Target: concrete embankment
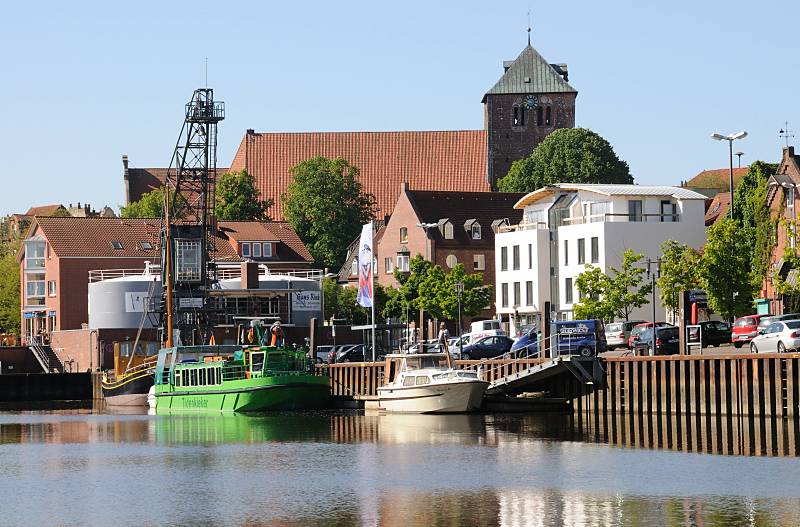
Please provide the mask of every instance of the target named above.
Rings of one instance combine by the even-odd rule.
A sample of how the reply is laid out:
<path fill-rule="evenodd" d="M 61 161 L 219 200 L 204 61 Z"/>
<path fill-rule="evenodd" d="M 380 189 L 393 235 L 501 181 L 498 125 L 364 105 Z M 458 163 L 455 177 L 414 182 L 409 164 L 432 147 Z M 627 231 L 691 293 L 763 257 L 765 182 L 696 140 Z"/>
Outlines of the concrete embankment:
<path fill-rule="evenodd" d="M 70 373 L 58 374 L 32 373 L 30 374 L 6 374 L 0 375 L 0 408 L 35 408 L 59 406 L 64 407 L 91 407 L 94 398 L 93 377 L 91 373 Z"/>

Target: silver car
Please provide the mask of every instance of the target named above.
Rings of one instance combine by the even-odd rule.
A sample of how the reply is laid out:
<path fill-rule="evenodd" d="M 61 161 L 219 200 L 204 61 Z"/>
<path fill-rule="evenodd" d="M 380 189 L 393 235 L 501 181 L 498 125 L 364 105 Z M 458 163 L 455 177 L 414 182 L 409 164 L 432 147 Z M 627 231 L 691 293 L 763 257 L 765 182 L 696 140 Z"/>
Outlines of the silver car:
<path fill-rule="evenodd" d="M 759 334 L 753 338 L 750 344 L 750 350 L 752 353 L 765 352 L 772 352 L 776 351 L 780 353 L 800 348 L 800 320 L 788 320 L 784 321 L 775 321 L 771 323 L 765 328 L 759 330 Z"/>
<path fill-rule="evenodd" d="M 635 321 L 630 321 L 610 323 L 605 325 L 605 333 L 608 349 L 612 350 L 618 347 L 627 347 L 632 328 L 647 321 L 641 320 L 633 320 Z"/>

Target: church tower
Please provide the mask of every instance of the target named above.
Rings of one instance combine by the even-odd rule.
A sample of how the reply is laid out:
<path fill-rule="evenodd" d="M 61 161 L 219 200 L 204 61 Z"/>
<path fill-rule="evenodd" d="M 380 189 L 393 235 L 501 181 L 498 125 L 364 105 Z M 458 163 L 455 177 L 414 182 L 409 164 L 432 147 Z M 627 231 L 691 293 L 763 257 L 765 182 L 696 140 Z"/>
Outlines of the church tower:
<path fill-rule="evenodd" d="M 570 128 L 575 126 L 575 101 L 578 93 L 568 82 L 567 64 L 550 64 L 531 46 L 529 37 L 528 44 L 514 61 L 504 61 L 504 74 L 482 99 L 484 106 L 484 127 L 487 133 L 488 148 L 487 175 L 490 188 L 496 189 L 498 180 L 505 176 L 514 161 L 529 156 L 533 150 L 549 133 L 558 128 Z"/>

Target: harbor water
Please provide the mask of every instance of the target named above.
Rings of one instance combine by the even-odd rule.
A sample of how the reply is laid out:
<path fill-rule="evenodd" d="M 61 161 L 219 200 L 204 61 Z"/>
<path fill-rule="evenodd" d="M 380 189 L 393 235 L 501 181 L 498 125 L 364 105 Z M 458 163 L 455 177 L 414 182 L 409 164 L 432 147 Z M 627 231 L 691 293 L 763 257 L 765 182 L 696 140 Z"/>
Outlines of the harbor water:
<path fill-rule="evenodd" d="M 600 429 L 563 415 L 365 415 L 360 412 L 285 413 L 256 416 L 232 415 L 183 416 L 121 415 L 83 411 L 1 413 L 0 419 L 0 525 L 139 525 L 354 526 L 682 526 L 800 526 L 800 458 L 771 448 L 768 440 L 739 455 L 620 444 L 605 437 Z"/>

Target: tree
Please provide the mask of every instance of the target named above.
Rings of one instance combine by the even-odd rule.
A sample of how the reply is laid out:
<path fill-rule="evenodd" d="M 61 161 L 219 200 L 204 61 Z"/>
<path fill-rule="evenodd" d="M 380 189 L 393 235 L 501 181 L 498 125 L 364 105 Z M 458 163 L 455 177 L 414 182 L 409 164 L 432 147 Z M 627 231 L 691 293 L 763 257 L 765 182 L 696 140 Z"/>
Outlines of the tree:
<path fill-rule="evenodd" d="M 340 287 L 332 280 L 326 279 L 323 283 L 323 292 L 325 296 L 325 316 L 327 321 L 333 318 L 340 320 L 344 320 L 353 325 L 368 323 L 371 309 L 360 306 L 357 302 L 357 288 L 350 286 Z M 380 306 L 385 306 L 393 288 L 386 288 L 375 282 L 376 319 L 386 317 Z"/>
<path fill-rule="evenodd" d="M 668 240 L 661 244 L 662 255 L 661 274 L 657 280 L 657 284 L 660 291 L 660 299 L 662 304 L 674 313 L 678 311 L 681 292 L 700 287 L 700 255 L 697 251 L 685 244 L 680 243 L 674 240 Z"/>
<path fill-rule="evenodd" d="M 610 268 L 610 274 L 603 274 L 598 268 L 587 265 L 586 270 L 576 278 L 576 285 L 582 296 L 581 302 L 574 307 L 576 318 L 590 318 L 591 316 L 605 320 L 612 320 L 616 318 L 621 318 L 627 321 L 632 311 L 650 302 L 648 296 L 652 291 L 652 284 L 646 282 L 645 269 L 641 264 L 644 256 L 629 249 L 624 252 L 620 268 Z"/>
<path fill-rule="evenodd" d="M 601 136 L 590 130 L 582 128 L 564 128 L 553 131 L 535 148 L 530 156 L 514 162 L 505 177 L 499 180 L 498 185 L 499 190 L 505 192 L 530 192 L 551 184 L 560 182 L 583 183 L 632 183 L 633 179 L 630 174 L 628 164 L 618 158 L 611 145 Z"/>
<path fill-rule="evenodd" d="M 140 199 L 132 202 L 125 206 L 120 206 L 120 218 L 154 218 L 161 217 L 163 209 L 164 197 L 164 187 L 160 187 L 142 195 Z"/>
<path fill-rule="evenodd" d="M 707 241 L 700 261 L 701 281 L 708 298 L 709 307 L 727 319 L 750 312 L 751 308 L 753 291 L 750 274 L 748 244 L 736 222 L 727 218 L 712 225 L 707 231 Z"/>
<path fill-rule="evenodd" d="M 246 171 L 223 173 L 216 185 L 216 193 L 215 214 L 218 220 L 241 221 L 253 220 L 258 221 L 269 221 L 268 209 L 273 205 L 272 200 L 260 200 L 261 193 L 256 186 L 254 177 Z"/>
<path fill-rule="evenodd" d="M 770 175 L 775 173 L 778 165 L 757 161 L 750 165 L 749 169 L 737 186 L 734 195 L 734 202 L 735 218 L 738 224 L 749 255 L 751 281 L 754 289 L 759 289 L 769 270 L 772 252 L 775 243 L 776 221 L 771 218 L 769 208 L 767 204 L 767 181 Z"/>
<path fill-rule="evenodd" d="M 376 212 L 375 197 L 364 191 L 358 178 L 359 170 L 342 158 L 330 159 L 323 157 L 316 157 L 299 163 L 289 170 L 293 178 L 282 197 L 285 216 L 300 238 L 305 243 L 318 265 L 331 268 L 339 268 L 346 257 L 348 246 L 361 230 L 361 226 L 369 221 Z"/>
<path fill-rule="evenodd" d="M 15 257 L 15 251 L 11 248 L 9 244 L 3 244 L 2 256 L 0 256 L 0 332 L 10 332 L 19 334 L 20 330 L 20 269 Z"/>

